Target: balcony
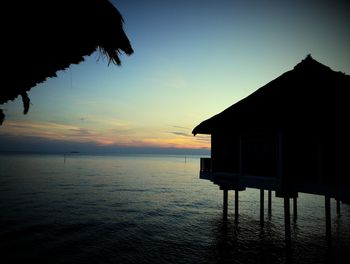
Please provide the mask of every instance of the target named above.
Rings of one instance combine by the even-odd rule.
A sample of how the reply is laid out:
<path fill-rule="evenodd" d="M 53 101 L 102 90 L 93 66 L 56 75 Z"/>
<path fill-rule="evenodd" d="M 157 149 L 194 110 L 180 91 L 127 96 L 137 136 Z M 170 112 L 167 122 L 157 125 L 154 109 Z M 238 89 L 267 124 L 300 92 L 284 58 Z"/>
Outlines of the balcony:
<path fill-rule="evenodd" d="M 211 180 L 211 171 L 212 169 L 211 158 L 200 158 L 200 179 L 204 179 Z"/>

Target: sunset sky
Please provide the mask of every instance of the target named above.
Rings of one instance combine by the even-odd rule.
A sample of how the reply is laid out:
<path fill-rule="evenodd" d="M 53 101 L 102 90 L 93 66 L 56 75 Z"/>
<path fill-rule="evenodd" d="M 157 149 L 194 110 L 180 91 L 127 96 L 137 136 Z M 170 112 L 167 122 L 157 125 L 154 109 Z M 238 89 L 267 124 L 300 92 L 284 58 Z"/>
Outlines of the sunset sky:
<path fill-rule="evenodd" d="M 350 5 L 343 1 L 297 1 L 171 0 L 121 0 L 112 1 L 123 15 L 125 22 L 124 28 L 136 53 L 131 56 L 122 56 L 122 66 L 108 65 L 107 61 L 95 53 L 79 65 L 74 65 L 64 72 L 59 72 L 57 78 L 49 79 L 31 90 L 29 94 L 32 104 L 28 114 L 23 116 L 20 98 L 3 106 L 7 118 L 0 128 L 0 143 L 2 150 L 40 150 L 55 146 L 61 151 L 101 148 L 117 149 L 122 148 L 210 148 L 209 136 L 192 136 L 191 131 L 200 122 L 218 113 L 293 67 L 310 53 L 317 60 L 335 70 L 350 74 Z"/>

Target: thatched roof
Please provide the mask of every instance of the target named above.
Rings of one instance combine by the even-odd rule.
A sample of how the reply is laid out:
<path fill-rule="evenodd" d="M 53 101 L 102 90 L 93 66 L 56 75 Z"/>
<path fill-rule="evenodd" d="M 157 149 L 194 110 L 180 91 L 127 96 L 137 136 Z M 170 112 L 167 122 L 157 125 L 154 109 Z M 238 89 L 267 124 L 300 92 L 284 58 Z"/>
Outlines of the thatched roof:
<path fill-rule="evenodd" d="M 123 29 L 123 19 L 118 10 L 107 0 L 36 0 L 32 1 L 24 0 L 2 2 L 2 12 L 6 14 L 6 24 L 2 24 L 3 28 L 1 38 L 6 47 L 2 50 L 6 61 L 2 60 L 4 69 L 0 97 L 0 104 L 15 99 L 18 95 L 22 96 L 25 114 L 29 107 L 29 99 L 27 93 L 30 89 L 47 78 L 56 76 L 57 71 L 65 69 L 70 65 L 79 63 L 84 60 L 83 56 L 91 55 L 98 48 L 108 59 L 110 63 L 121 64 L 119 56 L 121 51 L 129 55 L 133 52 L 131 45 Z M 0 125 L 5 117 L 0 108 Z"/>
<path fill-rule="evenodd" d="M 245 98 L 218 114 L 204 121 L 194 128 L 192 134 L 211 134 L 216 131 L 233 131 L 260 128 L 265 129 L 295 129 L 302 130 L 306 129 L 328 131 L 330 130 L 339 131 L 347 130 L 350 108 L 349 100 L 350 82 L 350 76 L 340 72 L 335 72 L 328 67 L 318 62 L 308 55 L 305 59 L 295 66 L 294 69 L 283 74 Z"/>

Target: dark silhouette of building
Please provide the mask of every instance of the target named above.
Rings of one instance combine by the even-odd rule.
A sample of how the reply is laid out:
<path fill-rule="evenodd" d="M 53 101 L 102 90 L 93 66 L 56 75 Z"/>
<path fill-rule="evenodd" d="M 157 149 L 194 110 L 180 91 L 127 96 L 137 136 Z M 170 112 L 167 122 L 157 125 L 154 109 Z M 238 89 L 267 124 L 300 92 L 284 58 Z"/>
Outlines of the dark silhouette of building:
<path fill-rule="evenodd" d="M 350 105 L 349 100 L 350 76 L 340 72 L 335 72 L 328 67 L 318 62 L 308 55 L 304 60 L 295 66 L 293 70 L 289 71 L 257 90 L 253 93 L 220 113 L 201 123 L 193 129 L 193 134 L 211 134 L 211 159 L 203 159 L 201 165 L 201 177 L 210 179 L 224 189 L 241 189 L 247 187 L 275 190 L 277 195 L 283 197 L 293 197 L 296 193 L 301 192 L 323 195 L 336 198 L 345 202 L 350 202 L 349 147 L 349 121 Z"/>
<path fill-rule="evenodd" d="M 284 197 L 285 232 L 286 248 L 290 250 L 291 242 L 290 215 L 290 206 L 289 199 L 293 197 L 293 214 L 295 220 L 297 215 L 297 202 L 298 192 L 325 195 L 326 240 L 330 244 L 331 238 L 331 225 L 330 198 L 335 198 L 337 202 L 337 213 L 340 214 L 339 200 L 350 204 L 350 180 L 349 171 L 350 129 L 348 124 L 350 109 L 349 98 L 350 76 L 340 72 L 335 72 L 328 67 L 318 62 L 309 55 L 292 69 L 225 110 L 209 119 L 204 121 L 194 128 L 192 134 L 211 134 L 211 158 L 201 158 L 200 178 L 211 180 L 223 190 L 223 208 L 224 218 L 227 218 L 228 190 L 235 190 L 235 220 L 238 221 L 238 192 L 247 188 L 260 188 L 260 224 L 264 223 L 264 190 L 268 190 L 268 210 L 271 215 L 271 191 L 275 191 L 277 197 Z"/>
<path fill-rule="evenodd" d="M 119 65 L 121 62 L 119 57 L 120 51 L 130 55 L 133 51 L 129 41 L 123 29 L 123 19 L 118 10 L 107 0 L 60 0 L 54 1 L 38 0 L 34 1 L 22 0 L 1 2 L 2 10 L 7 15 L 3 17 L 1 34 L 3 51 L 2 62 L 2 85 L 0 93 L 0 105 L 21 95 L 24 107 L 24 114 L 28 111 L 30 102 L 27 92 L 33 87 L 49 77 L 55 77 L 57 71 L 66 69 L 70 64 L 77 64 L 84 60 L 84 56 L 91 55 L 97 48 L 111 62 Z M 5 117 L 0 108 L 0 125 Z"/>

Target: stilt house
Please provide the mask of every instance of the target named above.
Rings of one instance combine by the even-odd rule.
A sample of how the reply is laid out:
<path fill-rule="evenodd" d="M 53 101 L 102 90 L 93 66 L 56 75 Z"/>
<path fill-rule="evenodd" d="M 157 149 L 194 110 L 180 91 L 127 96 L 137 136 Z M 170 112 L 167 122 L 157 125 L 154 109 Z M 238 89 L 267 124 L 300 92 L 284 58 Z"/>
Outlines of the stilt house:
<path fill-rule="evenodd" d="M 193 134 L 211 134 L 211 158 L 201 158 L 201 166 L 200 177 L 212 181 L 223 189 L 243 190 L 247 187 L 274 190 L 279 197 L 295 197 L 298 192 L 303 192 L 328 196 L 350 203 L 350 178 L 348 165 L 350 165 L 350 130 L 349 126 L 350 102 L 350 76 L 340 72 L 335 72 L 328 67 L 318 62 L 309 55 L 292 69 L 288 71 L 222 112 L 204 121 L 194 128 Z"/>

